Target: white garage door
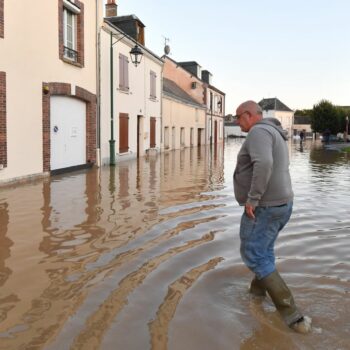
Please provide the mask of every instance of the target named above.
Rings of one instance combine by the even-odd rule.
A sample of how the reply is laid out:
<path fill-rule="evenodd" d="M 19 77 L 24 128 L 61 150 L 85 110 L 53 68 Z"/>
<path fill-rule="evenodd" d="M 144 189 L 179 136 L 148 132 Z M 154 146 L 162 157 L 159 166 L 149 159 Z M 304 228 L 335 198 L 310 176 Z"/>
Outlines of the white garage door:
<path fill-rule="evenodd" d="M 55 170 L 84 164 L 86 163 L 86 103 L 73 98 L 60 96 L 52 96 L 50 99 L 51 151 L 51 170 Z"/>

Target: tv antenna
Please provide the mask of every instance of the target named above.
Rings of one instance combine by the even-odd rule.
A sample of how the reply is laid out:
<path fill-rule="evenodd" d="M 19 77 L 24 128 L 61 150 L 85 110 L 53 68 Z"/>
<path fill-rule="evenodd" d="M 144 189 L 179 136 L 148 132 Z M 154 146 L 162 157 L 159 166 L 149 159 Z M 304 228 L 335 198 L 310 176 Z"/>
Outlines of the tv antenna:
<path fill-rule="evenodd" d="M 170 42 L 170 39 L 165 37 L 166 36 L 163 36 L 164 40 L 164 51 L 165 55 L 169 55 L 170 51 L 170 45 L 169 47 L 168 42 Z"/>

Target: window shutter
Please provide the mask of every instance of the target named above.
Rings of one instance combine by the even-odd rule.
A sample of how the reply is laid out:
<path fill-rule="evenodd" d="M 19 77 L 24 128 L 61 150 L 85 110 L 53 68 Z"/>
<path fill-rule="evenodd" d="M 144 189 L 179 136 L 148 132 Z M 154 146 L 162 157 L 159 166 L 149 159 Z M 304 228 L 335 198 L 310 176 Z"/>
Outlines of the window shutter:
<path fill-rule="evenodd" d="M 150 117 L 150 147 L 152 148 L 156 147 L 156 118 L 154 117 Z"/>
<path fill-rule="evenodd" d="M 127 56 L 124 56 L 124 86 L 126 90 L 129 90 L 129 83 L 128 66 L 129 62 Z"/>
<path fill-rule="evenodd" d="M 156 98 L 156 76 L 155 72 L 151 71 L 150 72 L 150 97 L 152 98 Z"/>
<path fill-rule="evenodd" d="M 119 54 L 119 88 L 123 89 L 124 87 L 124 73 L 123 66 L 124 64 L 123 65 L 124 58 L 123 60 L 123 55 Z"/>
<path fill-rule="evenodd" d="M 129 119 L 128 114 L 124 113 L 120 113 L 119 116 L 119 151 L 120 153 L 124 153 L 129 151 L 128 141 L 129 125 L 128 121 Z"/>

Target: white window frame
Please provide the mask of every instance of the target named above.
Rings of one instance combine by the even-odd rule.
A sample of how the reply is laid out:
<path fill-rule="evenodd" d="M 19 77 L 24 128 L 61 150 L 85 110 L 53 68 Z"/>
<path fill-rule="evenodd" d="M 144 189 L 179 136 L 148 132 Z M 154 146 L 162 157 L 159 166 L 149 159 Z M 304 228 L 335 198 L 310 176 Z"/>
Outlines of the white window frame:
<path fill-rule="evenodd" d="M 214 112 L 217 113 L 218 113 L 218 96 L 216 95 L 214 95 Z"/>
<path fill-rule="evenodd" d="M 66 47 L 72 50 L 77 51 L 77 14 L 69 9 L 65 7 L 64 6 L 63 13 L 63 30 L 64 38 L 63 43 L 64 47 Z M 68 42 L 68 15 L 72 15 L 72 29 L 73 33 L 72 38 L 72 42 Z M 67 59 L 75 61 L 76 59 L 66 54 L 68 53 L 64 51 L 64 57 Z"/>

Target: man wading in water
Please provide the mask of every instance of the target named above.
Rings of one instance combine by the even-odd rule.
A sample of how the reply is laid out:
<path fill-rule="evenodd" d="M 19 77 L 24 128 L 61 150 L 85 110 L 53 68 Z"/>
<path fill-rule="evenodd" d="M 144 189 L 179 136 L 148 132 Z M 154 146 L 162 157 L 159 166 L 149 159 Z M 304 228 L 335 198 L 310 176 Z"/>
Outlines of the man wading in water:
<path fill-rule="evenodd" d="M 262 111 L 259 105 L 253 101 L 248 101 L 241 104 L 237 109 L 236 120 L 242 131 L 249 133 L 238 154 L 236 168 L 234 174 L 234 187 L 235 197 L 239 204 L 246 207 L 241 219 L 240 232 L 241 246 L 240 250 L 242 259 L 247 266 L 255 275 L 250 287 L 250 293 L 257 296 L 265 296 L 267 291 L 280 314 L 288 326 L 300 333 L 308 333 L 311 329 L 311 319 L 303 316 L 296 306 L 291 292 L 275 267 L 274 243 L 279 233 L 287 223 L 292 213 L 293 195 L 289 170 L 289 163 L 288 148 L 286 143 L 287 139 L 283 132 L 280 122 L 274 118 L 268 118 L 262 119 Z"/>

